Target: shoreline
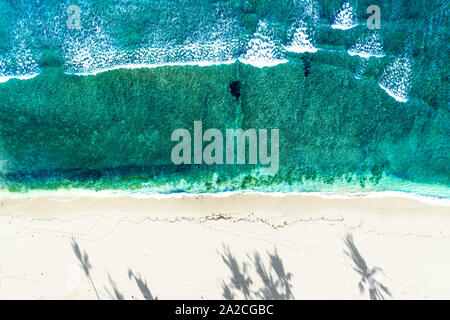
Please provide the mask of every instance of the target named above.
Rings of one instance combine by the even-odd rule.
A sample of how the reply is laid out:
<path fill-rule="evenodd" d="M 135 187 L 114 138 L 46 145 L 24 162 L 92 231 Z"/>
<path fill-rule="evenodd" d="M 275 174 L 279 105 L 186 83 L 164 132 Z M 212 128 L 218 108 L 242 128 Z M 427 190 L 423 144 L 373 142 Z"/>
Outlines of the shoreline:
<path fill-rule="evenodd" d="M 5 191 L 0 191 L 0 201 L 6 199 L 33 198 L 56 198 L 60 197 L 65 198 L 69 197 L 118 198 L 124 198 L 129 197 L 139 199 L 152 199 L 156 200 L 167 199 L 200 198 L 227 198 L 235 196 L 241 196 L 252 195 L 276 198 L 290 197 L 317 198 L 328 200 L 359 199 L 372 199 L 393 198 L 406 199 L 421 202 L 425 204 L 450 207 L 450 199 L 420 195 L 413 193 L 398 191 L 374 191 L 362 192 L 358 191 L 352 192 L 275 192 L 253 191 L 224 191 L 209 193 L 192 193 L 188 192 L 170 193 L 166 193 L 150 192 L 146 190 L 129 191 L 119 190 L 105 190 L 97 191 L 85 189 L 73 189 L 69 190 L 62 189 L 58 190 L 32 190 L 24 193 L 20 193 Z"/>

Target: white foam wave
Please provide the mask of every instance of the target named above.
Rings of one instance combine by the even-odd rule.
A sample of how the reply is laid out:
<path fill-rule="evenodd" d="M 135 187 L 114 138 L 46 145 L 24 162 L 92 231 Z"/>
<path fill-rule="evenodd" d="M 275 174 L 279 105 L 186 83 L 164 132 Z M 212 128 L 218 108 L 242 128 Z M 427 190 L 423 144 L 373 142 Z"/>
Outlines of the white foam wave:
<path fill-rule="evenodd" d="M 283 47 L 285 50 L 290 52 L 299 53 L 309 52 L 312 53 L 316 52 L 318 50 L 314 44 L 314 40 L 310 34 L 306 24 L 302 20 L 295 30 L 289 45 Z"/>
<path fill-rule="evenodd" d="M 38 57 L 31 51 L 30 47 L 31 43 L 27 22 L 23 19 L 18 21 L 13 30 L 12 36 L 8 45 L 10 49 L 5 52 L 0 57 L 0 83 L 6 82 L 12 79 L 24 80 L 33 78 L 39 74 Z"/>
<path fill-rule="evenodd" d="M 352 56 L 360 56 L 362 58 L 366 58 L 375 57 L 380 58 L 385 56 L 385 54 L 377 54 L 361 52 L 357 52 L 349 50 L 348 49 L 348 54 Z"/>
<path fill-rule="evenodd" d="M 404 97 L 398 95 L 398 93 L 386 87 L 380 83 L 378 83 L 381 89 L 383 89 L 386 93 L 397 101 L 400 102 L 404 103 L 408 101 L 408 99 Z"/>
<path fill-rule="evenodd" d="M 10 76 L 0 76 L 0 83 L 4 83 L 12 79 L 24 80 L 28 80 L 33 78 L 39 75 L 39 73 L 35 73 L 35 74 L 24 75 Z"/>
<path fill-rule="evenodd" d="M 77 72 L 92 72 L 96 70 L 100 70 L 116 64 L 123 54 L 118 48 L 117 44 L 112 40 L 108 33 L 104 30 L 102 21 L 93 21 L 90 26 L 85 26 L 81 29 L 70 30 L 65 39 L 63 44 L 63 48 L 65 64 L 65 69 Z"/>
<path fill-rule="evenodd" d="M 335 15 L 333 24 L 330 26 L 334 29 L 336 29 L 347 30 L 356 27 L 358 24 L 357 18 L 353 8 L 348 1 L 342 5 L 342 6 L 339 11 L 337 11 Z"/>
<path fill-rule="evenodd" d="M 280 47 L 271 34 L 272 33 L 270 29 L 266 23 L 262 21 L 259 21 L 257 29 L 253 36 L 250 40 L 247 45 L 247 49 L 244 55 L 238 59 L 243 63 L 248 64 L 260 68 L 265 67 L 269 67 L 288 62 L 288 60 L 284 58 L 284 55 L 280 49 Z"/>
<path fill-rule="evenodd" d="M 83 24 L 82 30 L 73 30 L 68 33 L 64 41 L 63 50 L 65 54 L 65 71 L 69 73 L 82 74 L 96 74 L 107 70 L 127 68 L 134 66 L 156 67 L 170 65 L 210 65 L 226 63 L 236 59 L 237 55 L 241 50 L 244 43 L 240 40 L 241 34 L 240 24 L 235 15 L 228 6 L 217 4 L 211 14 L 215 19 L 213 24 L 201 23 L 182 40 L 175 37 L 166 37 L 167 30 L 152 26 L 139 42 L 131 47 L 119 42 L 111 36 L 109 31 L 111 27 L 97 16 L 88 24 Z M 121 14 L 125 14 L 129 4 L 119 10 Z"/>
<path fill-rule="evenodd" d="M 403 103 L 408 101 L 408 97 L 411 86 L 410 82 L 412 69 L 410 59 L 405 55 L 396 58 L 390 65 L 388 65 L 385 69 L 379 79 L 378 83 L 381 88 L 392 97 L 396 100 Z"/>
<path fill-rule="evenodd" d="M 289 62 L 289 60 L 285 59 L 273 60 L 269 60 L 262 58 L 253 58 L 251 59 L 239 58 L 239 61 L 245 64 L 251 65 L 258 68 L 271 67 L 272 67 Z"/>
<path fill-rule="evenodd" d="M 379 34 L 375 32 L 372 32 L 368 34 L 358 39 L 358 40 L 352 48 L 347 51 L 352 56 L 358 55 L 363 58 L 378 57 L 384 57 L 385 55 L 381 42 Z"/>
<path fill-rule="evenodd" d="M 153 67 L 180 65 L 198 65 L 203 66 L 219 64 L 227 64 L 231 61 L 235 61 L 234 57 L 236 49 L 238 45 L 238 40 L 234 39 L 219 39 L 212 41 L 200 41 L 196 42 L 190 41 L 180 45 L 175 45 L 167 43 L 152 44 L 148 46 L 142 45 L 138 48 L 130 51 L 118 49 L 119 46 L 109 39 L 108 35 L 99 30 L 103 43 L 98 44 L 96 39 L 98 35 L 94 38 L 88 37 L 81 40 L 73 39 L 69 40 L 66 52 L 66 70 L 68 73 L 83 74 L 95 74 L 110 70 L 128 68 L 146 67 L 155 68 Z"/>
<path fill-rule="evenodd" d="M 228 191 L 213 193 L 189 193 L 185 192 L 175 193 L 160 193 L 148 190 L 136 191 L 123 191 L 109 190 L 97 191 L 82 189 L 73 189 L 69 190 L 45 191 L 38 190 L 25 193 L 14 193 L 6 191 L 0 191 L 0 197 L 4 199 L 9 198 L 17 199 L 35 197 L 47 197 L 54 201 L 58 201 L 67 202 L 72 201 L 75 197 L 84 196 L 103 198 L 112 197 L 125 197 L 157 199 L 172 199 L 206 197 L 225 198 L 238 195 L 259 195 L 273 197 L 301 196 L 306 197 L 318 197 L 324 199 L 365 199 L 376 198 L 380 199 L 389 197 L 404 198 L 413 200 L 432 205 L 450 207 L 450 199 L 423 196 L 405 192 L 393 191 L 359 192 L 274 192 L 252 191 Z"/>

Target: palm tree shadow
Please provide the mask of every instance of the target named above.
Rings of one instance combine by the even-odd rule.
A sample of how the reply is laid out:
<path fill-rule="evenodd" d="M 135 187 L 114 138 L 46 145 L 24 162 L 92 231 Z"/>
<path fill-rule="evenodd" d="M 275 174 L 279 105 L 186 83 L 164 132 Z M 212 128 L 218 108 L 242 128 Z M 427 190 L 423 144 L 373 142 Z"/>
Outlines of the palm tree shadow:
<path fill-rule="evenodd" d="M 130 268 L 128 271 L 128 275 L 129 279 L 134 279 L 140 291 L 144 297 L 145 300 L 158 300 L 157 296 L 153 296 L 147 284 L 147 281 L 139 274 L 134 273 Z M 124 300 L 124 296 L 118 289 L 117 285 L 113 280 L 109 274 L 108 276 L 110 285 L 112 289 L 112 293 L 106 286 L 105 289 L 113 300 Z"/>
<path fill-rule="evenodd" d="M 77 241 L 73 238 L 72 239 L 72 248 L 80 264 L 94 291 L 97 297 L 97 299 L 100 299 L 98 292 L 92 279 L 91 276 L 90 272 L 92 268 L 92 266 L 89 261 L 89 257 L 86 251 L 82 251 L 79 246 Z"/>
<path fill-rule="evenodd" d="M 386 295 L 392 297 L 392 295 L 388 288 L 380 282 L 375 279 L 376 273 L 383 272 L 381 268 L 374 266 L 376 267 L 369 268 L 363 257 L 361 255 L 355 245 L 351 234 L 347 234 L 346 239 L 345 237 L 344 242 L 348 248 L 343 252 L 350 258 L 351 258 L 355 266 L 352 268 L 362 277 L 358 284 L 359 289 L 361 294 L 363 294 L 365 290 L 365 286 L 368 286 L 369 298 L 372 300 L 384 300 Z"/>
<path fill-rule="evenodd" d="M 89 281 L 98 299 L 100 300 L 99 294 L 93 281 L 91 277 L 91 272 L 92 266 L 89 261 L 89 257 L 86 251 L 80 249 L 78 242 L 74 239 L 72 239 L 72 248 L 81 266 L 81 267 Z M 147 284 L 147 281 L 139 274 L 134 273 L 130 268 L 128 274 L 129 279 L 134 279 L 140 291 L 143 295 L 146 300 L 156 300 L 159 299 L 155 296 L 153 296 Z M 124 295 L 120 292 L 116 283 L 108 273 L 109 282 L 111 289 L 110 291 L 105 285 L 104 288 L 106 292 L 107 292 L 112 299 L 119 300 L 124 300 Z"/>
<path fill-rule="evenodd" d="M 222 259 L 231 272 L 231 276 L 228 282 L 222 281 L 222 295 L 225 300 L 233 300 L 237 298 L 237 293 L 241 293 L 246 300 L 253 299 L 282 300 L 294 299 L 293 295 L 291 290 L 292 286 L 290 282 L 292 278 L 292 274 L 285 271 L 283 263 L 276 250 L 272 253 L 268 253 L 270 262 L 267 268 L 259 253 L 255 252 L 253 256 L 249 255 L 250 263 L 243 262 L 239 263 L 234 255 L 230 251 L 228 247 L 224 247 L 224 251 L 221 255 Z M 254 282 L 248 274 L 250 266 L 254 268 L 257 274 L 262 281 L 263 286 L 257 289 L 253 288 Z"/>
<path fill-rule="evenodd" d="M 147 282 L 145 279 L 144 280 L 140 274 L 135 274 L 130 268 L 128 271 L 128 275 L 130 279 L 134 279 L 140 291 L 144 297 L 145 300 L 158 300 L 157 296 L 153 296 L 147 284 Z"/>
<path fill-rule="evenodd" d="M 223 290 L 223 295 L 225 299 L 230 300 L 234 300 L 235 296 L 232 289 L 233 288 L 241 292 L 246 300 L 250 299 L 250 288 L 253 283 L 249 276 L 246 276 L 247 270 L 247 263 L 243 263 L 241 267 L 234 255 L 233 256 L 228 247 L 224 247 L 224 252 L 221 256 L 224 262 L 230 270 L 233 276 L 230 279 L 229 284 L 224 283 L 222 284 Z"/>
<path fill-rule="evenodd" d="M 275 276 L 268 272 L 263 263 L 259 254 L 257 253 L 254 254 L 254 264 L 258 274 L 263 281 L 264 285 L 257 294 L 261 299 L 272 300 L 289 300 L 294 298 L 291 290 L 292 286 L 290 282 L 292 278 L 292 274 L 285 271 L 284 268 L 283 263 L 276 250 L 272 253 L 268 253 L 270 260 L 270 266 L 274 272 Z"/>
<path fill-rule="evenodd" d="M 105 286 L 105 289 L 108 293 L 112 299 L 117 300 L 124 300 L 124 296 L 118 289 L 117 285 L 113 280 L 109 274 L 108 273 L 108 278 L 113 292 L 110 292 Z"/>

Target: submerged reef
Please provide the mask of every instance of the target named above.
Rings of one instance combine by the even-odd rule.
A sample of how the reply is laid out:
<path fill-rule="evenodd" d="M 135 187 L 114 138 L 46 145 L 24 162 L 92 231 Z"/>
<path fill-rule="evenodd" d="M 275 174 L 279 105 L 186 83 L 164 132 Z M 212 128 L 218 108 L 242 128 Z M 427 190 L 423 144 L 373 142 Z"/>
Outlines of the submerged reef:
<path fill-rule="evenodd" d="M 251 189 L 276 190 L 292 185 L 291 190 L 323 191 L 326 185 L 354 185 L 361 189 L 383 184 L 382 190 L 393 190 L 385 181 L 395 180 L 411 184 L 450 186 L 450 122 L 448 68 L 448 4 L 444 1 L 431 1 L 424 11 L 423 1 L 381 1 L 381 30 L 368 30 L 365 21 L 370 1 L 257 0 L 239 1 L 123 1 L 78 2 L 82 12 L 80 29 L 66 29 L 68 1 L 2 1 L 1 5 L 0 34 L 6 39 L 0 45 L 0 182 L 3 188 L 13 191 L 66 188 L 111 189 L 146 189 L 163 192 L 245 190 Z M 202 121 L 204 128 L 229 129 L 279 129 L 279 171 L 273 176 L 261 175 L 262 165 L 175 165 L 171 162 L 172 132 L 180 127 L 192 132 L 194 121 Z M 33 29 L 29 21 L 38 21 Z"/>

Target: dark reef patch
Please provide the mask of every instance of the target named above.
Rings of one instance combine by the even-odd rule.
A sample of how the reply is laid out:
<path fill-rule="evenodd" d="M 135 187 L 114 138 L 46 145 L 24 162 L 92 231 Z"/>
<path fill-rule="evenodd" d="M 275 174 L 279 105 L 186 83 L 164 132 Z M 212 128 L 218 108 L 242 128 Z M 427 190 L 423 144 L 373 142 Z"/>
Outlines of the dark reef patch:
<path fill-rule="evenodd" d="M 310 75 L 311 63 L 312 59 L 308 56 L 303 56 L 302 58 L 301 56 L 302 63 L 303 61 L 303 65 L 304 73 L 305 77 L 308 77 L 309 73 Z"/>
<path fill-rule="evenodd" d="M 241 91 L 242 85 L 240 81 L 234 81 L 229 85 L 231 94 L 236 98 L 236 101 L 238 101 L 241 95 Z"/>

